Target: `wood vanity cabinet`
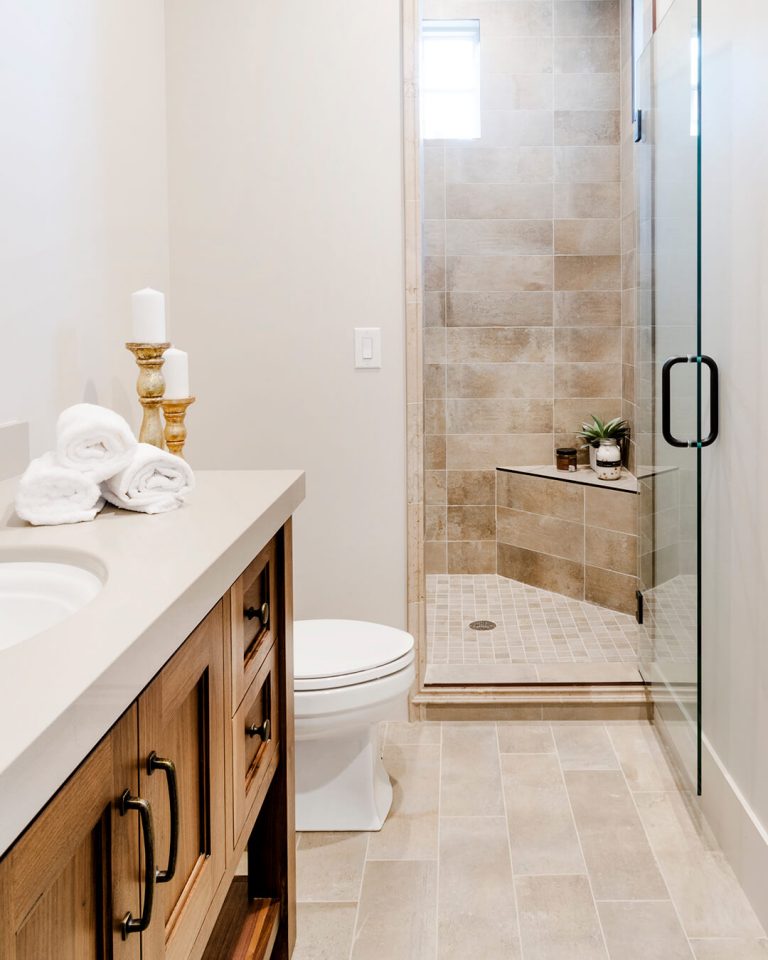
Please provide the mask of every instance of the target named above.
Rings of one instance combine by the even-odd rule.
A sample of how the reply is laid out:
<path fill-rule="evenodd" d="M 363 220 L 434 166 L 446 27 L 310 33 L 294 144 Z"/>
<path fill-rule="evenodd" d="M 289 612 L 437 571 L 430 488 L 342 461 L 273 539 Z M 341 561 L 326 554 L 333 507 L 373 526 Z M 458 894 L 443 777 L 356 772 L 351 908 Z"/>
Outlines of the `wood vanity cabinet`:
<path fill-rule="evenodd" d="M 0 861 L 0 960 L 241 960 L 289 960 L 295 938 L 292 672 L 291 531 L 290 520 L 204 619 Z M 236 868 L 248 849 L 248 877 L 235 878 Z M 250 615 L 255 604 L 259 618 Z"/>

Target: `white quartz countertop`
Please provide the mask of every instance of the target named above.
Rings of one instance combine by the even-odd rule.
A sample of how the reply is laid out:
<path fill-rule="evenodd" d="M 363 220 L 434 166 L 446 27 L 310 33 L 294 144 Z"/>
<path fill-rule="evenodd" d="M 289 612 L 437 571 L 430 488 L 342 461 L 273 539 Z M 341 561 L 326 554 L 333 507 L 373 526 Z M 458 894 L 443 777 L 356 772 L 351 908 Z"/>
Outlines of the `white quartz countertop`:
<path fill-rule="evenodd" d="M 91 523 L 33 528 L 18 520 L 12 507 L 17 480 L 0 481 L 0 560 L 77 561 L 106 578 L 102 590 L 91 602 L 61 623 L 20 644 L 0 652 L 0 856 L 4 852 L 176 650 L 270 538 L 278 531 L 304 499 L 304 473 L 293 470 L 273 471 L 196 471 L 197 485 L 186 506 L 174 512 L 152 516 L 107 508 Z"/>

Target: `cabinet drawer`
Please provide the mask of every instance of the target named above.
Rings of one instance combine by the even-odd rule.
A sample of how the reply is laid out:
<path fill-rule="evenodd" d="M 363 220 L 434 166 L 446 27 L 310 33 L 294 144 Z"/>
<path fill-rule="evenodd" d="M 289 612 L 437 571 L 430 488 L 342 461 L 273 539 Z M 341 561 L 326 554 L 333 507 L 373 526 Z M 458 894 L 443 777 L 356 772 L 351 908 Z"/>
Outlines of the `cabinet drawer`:
<path fill-rule="evenodd" d="M 274 538 L 249 565 L 234 584 L 230 592 L 232 635 L 232 704 L 233 714 L 239 707 L 245 694 L 259 671 L 266 652 L 279 634 L 279 617 L 277 589 L 277 569 L 276 542 Z"/>
<path fill-rule="evenodd" d="M 279 689 L 276 646 L 272 645 L 268 650 L 254 679 L 232 721 L 233 767 L 233 818 L 235 847 L 240 842 L 244 828 L 251 817 L 254 805 L 264 794 L 267 785 L 266 781 L 275 764 L 278 755 Z"/>

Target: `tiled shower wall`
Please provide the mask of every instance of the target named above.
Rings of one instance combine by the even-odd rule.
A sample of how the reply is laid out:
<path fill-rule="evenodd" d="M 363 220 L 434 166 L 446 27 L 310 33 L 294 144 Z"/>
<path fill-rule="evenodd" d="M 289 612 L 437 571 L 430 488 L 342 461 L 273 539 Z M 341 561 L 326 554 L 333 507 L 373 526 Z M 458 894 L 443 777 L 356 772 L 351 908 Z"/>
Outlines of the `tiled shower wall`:
<path fill-rule="evenodd" d="M 494 471 L 497 466 L 552 463 L 554 446 L 573 443 L 581 421 L 593 413 L 609 418 L 631 408 L 622 404 L 622 379 L 630 389 L 632 354 L 622 332 L 622 224 L 620 141 L 620 0 L 425 0 L 423 14 L 428 19 L 480 19 L 482 100 L 481 139 L 472 141 L 429 141 L 424 143 L 425 389 L 425 566 L 428 573 L 487 573 L 496 571 L 496 519 Z M 623 266 L 632 269 L 628 248 Z"/>

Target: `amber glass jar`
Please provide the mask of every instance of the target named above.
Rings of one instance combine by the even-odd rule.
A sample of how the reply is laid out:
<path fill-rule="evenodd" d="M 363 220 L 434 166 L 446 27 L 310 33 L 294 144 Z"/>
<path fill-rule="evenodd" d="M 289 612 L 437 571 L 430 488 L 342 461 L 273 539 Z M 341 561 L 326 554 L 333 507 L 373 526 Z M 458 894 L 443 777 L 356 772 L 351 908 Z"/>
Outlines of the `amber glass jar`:
<path fill-rule="evenodd" d="M 556 448 L 556 463 L 557 469 L 569 472 L 576 472 L 577 468 L 577 452 L 575 448 Z"/>

